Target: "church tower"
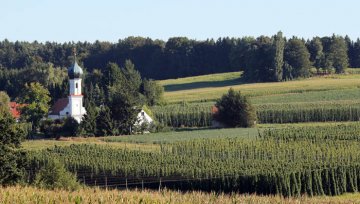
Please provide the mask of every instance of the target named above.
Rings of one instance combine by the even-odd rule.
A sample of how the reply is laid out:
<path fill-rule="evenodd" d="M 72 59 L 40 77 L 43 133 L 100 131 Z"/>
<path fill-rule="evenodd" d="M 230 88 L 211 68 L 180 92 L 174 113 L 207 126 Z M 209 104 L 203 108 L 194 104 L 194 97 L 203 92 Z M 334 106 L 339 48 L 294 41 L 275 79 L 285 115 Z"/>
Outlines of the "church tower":
<path fill-rule="evenodd" d="M 77 63 L 76 59 L 76 55 L 75 53 L 74 63 L 73 65 L 69 67 L 68 71 L 70 90 L 69 89 L 68 104 L 69 110 L 68 114 L 80 123 L 82 119 L 83 115 L 85 115 L 86 111 L 83 105 L 82 84 L 81 86 L 82 80 L 83 71 L 82 69 Z"/>

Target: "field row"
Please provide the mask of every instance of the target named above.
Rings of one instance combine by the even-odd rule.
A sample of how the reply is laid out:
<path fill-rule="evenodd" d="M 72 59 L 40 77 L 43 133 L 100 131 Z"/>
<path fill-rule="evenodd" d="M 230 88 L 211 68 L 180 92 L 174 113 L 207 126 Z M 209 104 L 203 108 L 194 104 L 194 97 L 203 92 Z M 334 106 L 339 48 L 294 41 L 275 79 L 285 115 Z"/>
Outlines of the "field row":
<path fill-rule="evenodd" d="M 131 191 L 125 190 L 120 191 L 116 190 L 90 189 L 82 189 L 74 192 L 59 190 L 52 191 L 30 187 L 24 187 L 16 186 L 14 187 L 2 187 L 0 190 L 0 203 L 6 204 L 21 203 L 36 203 L 40 204 L 57 203 L 135 203 L 157 203 L 192 204 L 215 203 L 219 204 L 232 203 L 287 203 L 291 204 L 300 203 L 354 203 L 358 202 L 360 198 L 360 194 L 351 194 L 334 197 L 323 196 L 319 197 L 309 197 L 303 196 L 296 198 L 284 198 L 280 196 L 241 195 L 239 194 L 222 194 L 198 192 L 182 192 L 165 190 L 159 191 L 141 191 L 135 190 Z"/>
<path fill-rule="evenodd" d="M 360 100 L 339 100 L 337 101 L 309 102 L 289 103 L 285 104 L 281 103 L 277 103 L 261 104 L 255 105 L 258 119 L 258 123 L 288 123 L 311 122 L 347 121 L 360 121 Z M 153 110 L 156 120 L 166 125 L 173 127 L 206 127 L 212 125 L 213 115 L 211 111 L 212 103 L 191 103 L 189 104 L 173 104 L 165 106 L 154 107 Z"/>

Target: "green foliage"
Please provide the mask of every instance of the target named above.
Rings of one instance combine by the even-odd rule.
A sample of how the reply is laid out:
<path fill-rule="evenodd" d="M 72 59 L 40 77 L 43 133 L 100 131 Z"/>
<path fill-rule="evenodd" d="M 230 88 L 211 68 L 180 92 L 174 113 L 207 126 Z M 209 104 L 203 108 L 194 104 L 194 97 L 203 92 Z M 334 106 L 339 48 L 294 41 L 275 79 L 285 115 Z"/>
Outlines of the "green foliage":
<path fill-rule="evenodd" d="M 116 129 L 115 122 L 112 118 L 111 113 L 111 111 L 108 106 L 102 106 L 100 109 L 100 111 L 96 121 L 97 125 L 97 135 L 102 136 L 118 135 L 118 130 Z"/>
<path fill-rule="evenodd" d="M 21 102 L 27 104 L 22 108 L 21 113 L 22 111 L 22 116 L 26 121 L 31 122 L 33 126 L 33 130 L 36 131 L 40 124 L 41 119 L 42 119 L 47 116 L 47 115 L 49 108 L 49 103 L 51 99 L 49 95 L 49 91 L 39 83 L 37 82 L 33 82 L 35 83 L 26 84 L 23 96 L 21 98 Z"/>
<path fill-rule="evenodd" d="M 20 125 L 16 124 L 15 120 L 10 113 L 8 105 L 1 103 L 0 106 L 0 165 L 0 185 L 6 185 L 13 184 L 19 181 L 23 177 L 24 173 L 24 167 L 26 162 L 24 153 L 19 150 L 21 141 L 24 139 L 25 135 L 24 129 Z M 6 94 L 2 93 L 2 100 L 8 98 Z"/>
<path fill-rule="evenodd" d="M 247 97 L 240 94 L 240 92 L 235 92 L 231 87 L 226 95 L 225 93 L 216 103 L 215 106 L 217 107 L 218 111 L 215 116 L 216 120 L 230 127 L 253 127 L 256 123 L 256 113 L 255 109 L 251 104 Z"/>
<path fill-rule="evenodd" d="M 115 128 L 121 133 L 126 134 L 130 134 L 132 125 L 136 122 L 138 114 L 142 106 L 141 98 L 140 94 L 141 78 L 139 72 L 135 70 L 134 65 L 129 61 L 125 61 L 125 67 L 121 71 L 121 76 L 119 76 L 118 81 L 109 88 L 109 106 L 111 110 L 112 117 L 115 122 Z"/>
<path fill-rule="evenodd" d="M 311 67 L 310 59 L 310 55 L 307 49 L 303 40 L 295 38 L 291 38 L 287 43 L 285 49 L 285 54 L 284 58 L 286 63 L 285 62 L 285 67 L 284 78 L 286 79 L 290 79 L 302 77 L 306 77 L 310 76 L 310 65 Z"/>
<path fill-rule="evenodd" d="M 274 74 L 274 81 L 282 81 L 283 77 L 283 73 L 284 57 L 285 39 L 283 38 L 282 33 L 280 30 L 274 37 L 274 43 L 275 51 L 274 61 L 274 65 L 273 65 L 275 70 Z"/>
<path fill-rule="evenodd" d="M 317 69 L 318 70 L 321 68 L 324 62 L 324 58 L 325 56 L 323 50 L 323 46 L 320 38 L 318 37 L 314 37 L 310 42 L 308 45 L 308 49 L 310 54 L 310 60 L 312 63 Z"/>
<path fill-rule="evenodd" d="M 61 189 L 73 191 L 79 189 L 80 185 L 77 181 L 76 176 L 66 170 L 65 166 L 57 160 L 48 160 L 37 173 L 34 182 L 33 182 L 35 186 L 42 188 L 50 189 L 52 190 L 57 189 Z"/>
<path fill-rule="evenodd" d="M 141 89 L 142 94 L 146 97 L 146 101 L 147 105 L 151 106 L 163 104 L 164 102 L 163 96 L 164 88 L 164 87 L 159 84 L 155 81 L 150 79 L 151 80 L 144 79 L 142 85 L 142 91 Z"/>
<path fill-rule="evenodd" d="M 332 65 L 335 69 L 337 74 L 338 73 L 344 73 L 345 69 L 349 66 L 349 61 L 347 51 L 348 53 L 348 48 L 346 43 L 343 37 L 333 35 L 332 38 L 332 42 L 330 47 L 330 51 L 328 55 L 328 58 L 332 61 Z"/>
<path fill-rule="evenodd" d="M 97 123 L 98 111 L 94 102 L 90 101 L 91 102 L 86 103 L 85 108 L 87 111 L 86 115 L 84 115 L 79 127 L 79 132 L 78 134 L 82 136 L 95 136 L 97 132 Z"/>
<path fill-rule="evenodd" d="M 8 109 L 10 101 L 10 97 L 8 96 L 6 92 L 2 91 L 0 91 L 0 107 L 4 108 L 7 107 Z"/>
<path fill-rule="evenodd" d="M 80 133 L 81 133 L 79 129 L 80 129 L 79 124 L 75 119 L 71 117 L 66 117 L 68 118 L 53 120 L 43 120 L 41 123 L 40 127 L 40 131 L 44 133 L 45 137 L 54 138 L 58 138 L 62 136 L 76 136 Z"/>
<path fill-rule="evenodd" d="M 64 136 L 74 136 L 78 135 L 79 128 L 79 124 L 74 118 L 70 117 L 66 117 L 63 121 L 64 121 L 63 124 L 61 131 L 62 130 L 61 134 Z"/>
<path fill-rule="evenodd" d="M 40 125 L 40 130 L 43 134 L 44 132 L 44 136 L 50 138 L 56 137 L 57 138 L 61 136 L 62 136 L 63 120 L 53 120 L 49 119 L 47 120 L 43 120 Z"/>

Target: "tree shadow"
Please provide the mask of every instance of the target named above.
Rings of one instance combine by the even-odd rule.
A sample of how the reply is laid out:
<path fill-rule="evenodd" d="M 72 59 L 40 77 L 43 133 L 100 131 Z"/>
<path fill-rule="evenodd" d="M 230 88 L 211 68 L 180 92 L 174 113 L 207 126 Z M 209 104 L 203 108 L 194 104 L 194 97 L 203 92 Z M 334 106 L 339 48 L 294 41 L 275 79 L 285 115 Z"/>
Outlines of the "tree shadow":
<path fill-rule="evenodd" d="M 181 84 L 175 84 L 165 85 L 164 88 L 166 92 L 179 91 L 183 90 L 187 90 L 201 88 L 213 88 L 217 87 L 230 86 L 237 85 L 245 83 L 241 78 L 236 78 L 238 79 L 233 79 L 222 81 L 206 81 L 189 83 Z"/>

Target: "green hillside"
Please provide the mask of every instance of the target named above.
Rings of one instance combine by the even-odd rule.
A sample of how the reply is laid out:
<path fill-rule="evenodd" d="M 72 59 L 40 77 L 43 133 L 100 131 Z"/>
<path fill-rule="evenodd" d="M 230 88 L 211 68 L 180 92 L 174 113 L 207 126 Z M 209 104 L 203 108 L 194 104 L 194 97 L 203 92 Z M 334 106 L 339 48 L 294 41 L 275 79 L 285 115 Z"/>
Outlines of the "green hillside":
<path fill-rule="evenodd" d="M 282 102 L 288 100 L 293 100 L 297 101 L 304 93 L 306 96 L 311 95 L 311 101 L 335 100 L 354 99 L 360 99 L 360 95 L 358 92 L 360 85 L 360 74 L 334 75 L 322 76 L 299 80 L 280 82 L 256 83 L 244 83 L 240 77 L 241 73 L 239 72 L 218 74 L 168 80 L 160 81 L 160 82 L 165 88 L 165 98 L 169 103 L 205 101 L 213 101 L 218 98 L 231 87 L 236 90 L 240 90 L 245 94 L 258 101 L 262 101 L 266 102 L 268 97 L 272 100 L 278 100 L 277 102 Z M 286 98 L 280 101 L 276 98 Z M 307 100 L 309 99 L 299 99 L 301 100 Z"/>

